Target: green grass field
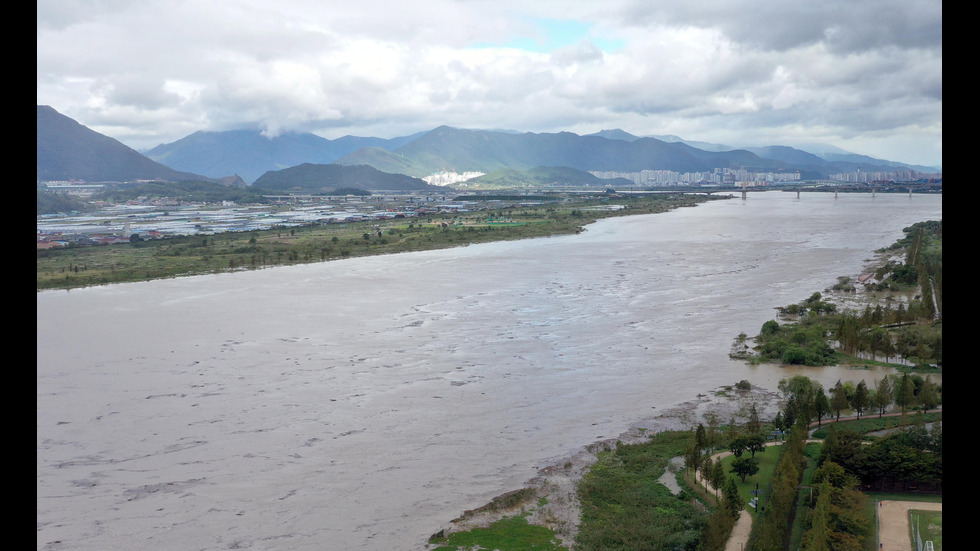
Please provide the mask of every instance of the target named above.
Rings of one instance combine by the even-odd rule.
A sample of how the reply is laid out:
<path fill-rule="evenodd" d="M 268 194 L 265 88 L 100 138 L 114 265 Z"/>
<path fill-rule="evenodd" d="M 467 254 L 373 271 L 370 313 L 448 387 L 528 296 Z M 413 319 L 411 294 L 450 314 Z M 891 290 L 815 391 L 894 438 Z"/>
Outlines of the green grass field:
<path fill-rule="evenodd" d="M 910 511 L 912 526 L 918 525 L 923 542 L 932 540 L 935 551 L 942 551 L 942 511 L 912 510 Z"/>

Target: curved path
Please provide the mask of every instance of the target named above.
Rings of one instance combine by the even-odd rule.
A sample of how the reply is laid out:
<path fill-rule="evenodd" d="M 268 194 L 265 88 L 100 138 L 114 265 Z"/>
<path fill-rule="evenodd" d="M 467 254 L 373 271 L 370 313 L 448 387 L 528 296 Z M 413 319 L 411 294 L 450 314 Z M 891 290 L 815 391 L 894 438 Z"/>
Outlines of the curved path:
<path fill-rule="evenodd" d="M 725 551 L 744 551 L 750 535 L 752 527 L 752 515 L 745 509 L 743 509 L 733 528 L 726 545 Z M 700 484 L 707 492 L 711 493 L 708 482 L 701 477 L 698 472 L 694 472 L 695 482 Z M 723 451 L 711 455 L 712 460 L 716 460 L 722 458 L 732 455 L 731 451 Z M 771 446 L 780 445 L 784 442 L 767 442 L 765 446 Z"/>
<path fill-rule="evenodd" d="M 752 516 L 747 510 L 742 510 L 736 523 L 726 544 L 725 551 L 744 551 L 746 547 L 752 528 Z"/>

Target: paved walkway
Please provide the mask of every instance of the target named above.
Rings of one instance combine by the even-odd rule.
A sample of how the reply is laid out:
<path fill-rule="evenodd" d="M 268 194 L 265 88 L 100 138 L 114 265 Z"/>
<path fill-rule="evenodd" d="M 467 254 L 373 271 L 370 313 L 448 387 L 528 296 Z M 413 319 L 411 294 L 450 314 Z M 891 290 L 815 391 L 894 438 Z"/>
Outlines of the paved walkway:
<path fill-rule="evenodd" d="M 742 510 L 736 523 L 726 544 L 725 551 L 744 551 L 750 535 L 752 527 L 752 516 L 748 511 Z"/>
<path fill-rule="evenodd" d="M 725 551 L 744 551 L 750 535 L 752 527 L 752 515 L 744 508 L 738 518 L 726 545 Z M 707 492 L 714 494 L 706 480 L 699 476 L 699 473 L 694 472 L 695 481 L 701 485 Z M 723 451 L 718 453 L 711 455 L 712 460 L 722 459 L 733 454 L 729 451 Z M 765 446 L 773 446 L 785 443 L 781 441 L 779 442 L 767 442 Z M 742 507 L 749 507 L 746 503 Z"/>
<path fill-rule="evenodd" d="M 880 501 L 878 504 L 879 536 L 880 550 L 885 551 L 908 551 L 913 549 L 910 537 L 909 517 L 908 511 L 912 509 L 923 510 L 942 511 L 942 503 L 937 503 L 906 501 Z"/>

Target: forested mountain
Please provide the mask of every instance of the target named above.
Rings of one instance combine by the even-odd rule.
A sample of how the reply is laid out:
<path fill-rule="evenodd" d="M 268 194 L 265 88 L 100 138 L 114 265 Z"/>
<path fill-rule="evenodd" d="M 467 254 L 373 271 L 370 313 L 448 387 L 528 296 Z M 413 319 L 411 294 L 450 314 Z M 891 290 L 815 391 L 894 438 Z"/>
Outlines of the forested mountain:
<path fill-rule="evenodd" d="M 401 191 L 420 190 L 445 191 L 446 187 L 432 186 L 419 179 L 400 174 L 393 174 L 382 172 L 372 167 L 363 165 L 355 166 L 346 166 L 335 164 L 315 164 L 305 163 L 298 166 L 276 171 L 267 172 L 252 185 L 263 190 L 294 193 L 329 193 L 344 189 Z"/>
<path fill-rule="evenodd" d="M 502 169 L 466 181 L 466 186 L 478 186 L 482 188 L 517 188 L 525 186 L 542 187 L 558 183 L 564 185 L 587 187 L 605 188 L 628 187 L 634 183 L 623 178 L 601 179 L 587 172 L 566 167 L 536 167 L 528 170 Z"/>
<path fill-rule="evenodd" d="M 37 105 L 37 181 L 54 181 L 76 179 L 98 182 L 110 181 L 121 182 L 137 180 L 152 180 L 181 181 L 191 179 L 203 179 L 199 175 L 178 171 L 150 159 L 116 140 L 94 131 L 59 113 L 49 106 Z"/>

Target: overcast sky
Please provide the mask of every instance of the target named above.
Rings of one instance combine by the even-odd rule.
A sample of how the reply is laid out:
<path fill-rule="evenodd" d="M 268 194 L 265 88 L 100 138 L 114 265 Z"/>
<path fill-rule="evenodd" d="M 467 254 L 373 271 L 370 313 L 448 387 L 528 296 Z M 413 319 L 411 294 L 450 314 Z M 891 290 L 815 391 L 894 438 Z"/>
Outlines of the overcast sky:
<path fill-rule="evenodd" d="M 617 127 L 637 135 L 675 134 L 686 139 L 740 146 L 824 143 L 883 159 L 928 165 L 942 164 L 942 0 L 700 0 L 693 2 L 654 0 L 553 1 L 545 0 L 279 0 L 37 0 L 37 104 L 49 105 L 80 123 L 140 150 L 171 142 L 197 131 L 259 127 L 267 132 L 310 131 L 331 139 L 347 134 L 391 138 L 447 125 L 458 127 L 584 134 Z"/>

